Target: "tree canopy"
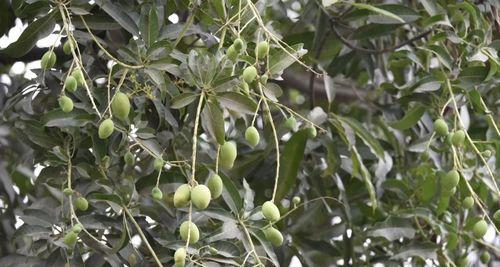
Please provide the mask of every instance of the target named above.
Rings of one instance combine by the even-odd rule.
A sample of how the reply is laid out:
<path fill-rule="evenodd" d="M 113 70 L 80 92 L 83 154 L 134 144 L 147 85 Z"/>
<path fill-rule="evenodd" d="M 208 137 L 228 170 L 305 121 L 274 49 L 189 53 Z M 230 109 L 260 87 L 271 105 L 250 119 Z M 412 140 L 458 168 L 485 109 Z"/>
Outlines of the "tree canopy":
<path fill-rule="evenodd" d="M 146 0 L 0 0 L 0 34 L 7 38 L 23 25 L 19 38 L 0 48 L 0 266 L 289 266 L 293 260 L 305 266 L 452 266 L 480 266 L 499 259 L 500 199 L 499 181 L 500 157 L 500 62 L 500 4 L 493 0 L 398 0 L 394 1 L 282 0 Z M 12 72 L 14 65 L 26 66 L 25 73 Z M 47 47 L 39 44 L 48 38 L 55 42 Z"/>

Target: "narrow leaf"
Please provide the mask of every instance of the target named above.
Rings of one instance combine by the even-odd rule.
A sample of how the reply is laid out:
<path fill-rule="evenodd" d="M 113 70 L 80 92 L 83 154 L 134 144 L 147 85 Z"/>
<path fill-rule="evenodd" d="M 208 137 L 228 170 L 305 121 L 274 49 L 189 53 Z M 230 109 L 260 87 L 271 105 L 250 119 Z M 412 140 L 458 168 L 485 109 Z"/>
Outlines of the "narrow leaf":
<path fill-rule="evenodd" d="M 421 105 L 417 105 L 411 109 L 406 113 L 404 117 L 397 121 L 390 123 L 389 124 L 390 127 L 401 130 L 407 129 L 411 127 L 418 122 L 425 112 L 425 107 Z"/>

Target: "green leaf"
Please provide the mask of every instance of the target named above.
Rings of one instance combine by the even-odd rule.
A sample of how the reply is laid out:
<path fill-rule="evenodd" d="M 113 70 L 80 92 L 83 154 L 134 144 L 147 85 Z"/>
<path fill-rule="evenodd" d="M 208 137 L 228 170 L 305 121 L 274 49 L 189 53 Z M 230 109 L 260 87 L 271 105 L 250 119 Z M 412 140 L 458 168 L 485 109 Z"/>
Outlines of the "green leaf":
<path fill-rule="evenodd" d="M 280 173 L 278 181 L 278 186 L 276 194 L 275 201 L 280 201 L 290 190 L 295 184 L 299 167 L 300 169 L 301 162 L 304 156 L 304 151 L 308 136 L 308 132 L 305 128 L 295 133 L 287 142 L 284 147 L 280 161 Z"/>
<path fill-rule="evenodd" d="M 405 219 L 390 216 L 383 222 L 377 224 L 371 229 L 367 233 L 368 236 L 377 237 L 382 237 L 392 242 L 401 238 L 413 239 L 416 232 L 412 225 L 412 223 Z"/>
<path fill-rule="evenodd" d="M 398 253 L 391 257 L 391 259 L 398 260 L 406 260 L 411 257 L 419 257 L 423 260 L 430 259 L 437 259 L 436 251 L 438 250 L 438 246 L 436 244 L 428 242 L 418 243 L 408 245 L 400 249 Z"/>
<path fill-rule="evenodd" d="M 357 174 L 361 175 L 362 179 L 367 190 L 368 191 L 372 209 L 374 211 L 376 210 L 378 205 L 375 192 L 375 189 L 373 185 L 371 179 L 372 181 L 371 176 L 368 170 L 362 161 L 362 159 L 358 152 L 356 148 L 356 146 L 351 146 L 350 149 L 352 154 L 351 157 L 353 164 L 353 175 L 356 176 Z"/>
<path fill-rule="evenodd" d="M 403 5 L 391 4 L 387 4 L 385 5 L 377 5 L 378 8 L 389 12 L 397 16 L 402 19 L 405 23 L 409 23 L 413 22 L 417 20 L 421 17 L 415 10 L 410 8 Z M 383 15 L 369 15 L 369 21 L 373 23 L 384 24 L 399 24 L 402 22 L 394 18 Z"/>
<path fill-rule="evenodd" d="M 361 138 L 368 147 L 370 147 L 371 151 L 380 158 L 384 160 L 384 150 L 377 139 L 373 137 L 373 135 L 367 130 L 362 126 L 363 125 L 353 118 L 349 117 L 344 117 L 336 116 L 336 118 L 350 126 L 354 131 L 357 136 Z"/>
<path fill-rule="evenodd" d="M 400 22 L 401 23 L 405 23 L 405 21 L 400 17 L 389 11 L 367 4 L 359 3 L 350 3 L 351 5 L 356 7 L 360 9 L 365 9 L 393 19 Z"/>
<path fill-rule="evenodd" d="M 70 113 L 66 113 L 59 109 L 58 109 L 47 112 L 42 118 L 41 121 L 47 127 L 80 127 L 84 126 L 93 121 L 97 117 L 93 114 L 90 114 L 82 110 L 74 110 Z"/>
<path fill-rule="evenodd" d="M 223 173 L 219 171 L 218 175 L 219 174 L 222 180 L 224 187 L 222 194 L 222 196 L 224 200 L 231 210 L 233 212 L 236 214 L 239 214 L 243 207 L 243 200 L 240 195 L 238 190 L 231 179 Z"/>
<path fill-rule="evenodd" d="M 155 6 L 151 7 L 147 15 L 143 14 L 141 17 L 141 34 L 145 43 L 149 47 L 158 39 L 159 33 L 159 24 Z"/>
<path fill-rule="evenodd" d="M 11 57 L 20 57 L 24 55 L 30 51 L 35 45 L 37 41 L 41 39 L 50 34 L 54 30 L 56 14 L 57 15 L 59 14 L 58 9 L 55 9 L 43 17 L 32 22 L 28 26 L 14 43 L 12 43 L 6 48 L 0 51 L 2 55 L 3 53 Z"/>
<path fill-rule="evenodd" d="M 211 102 L 207 102 L 203 110 L 202 115 L 202 125 L 204 125 L 204 128 L 207 129 L 209 134 L 221 145 L 225 143 L 225 133 L 223 113 L 218 106 Z"/>
<path fill-rule="evenodd" d="M 125 11 L 124 8 L 110 1 L 98 0 L 94 2 L 100 7 L 126 30 L 130 33 L 135 36 L 139 36 L 139 30 L 136 23 L 134 21 Z"/>
<path fill-rule="evenodd" d="M 443 46 L 433 45 L 428 45 L 428 48 L 422 48 L 428 50 L 435 54 L 439 60 L 444 66 L 450 70 L 452 70 L 453 66 L 453 60 Z"/>
<path fill-rule="evenodd" d="M 458 77 L 463 84 L 469 86 L 480 84 L 482 82 L 486 79 L 489 70 L 484 66 L 471 66 L 473 67 L 468 67 L 463 69 L 460 73 Z"/>
<path fill-rule="evenodd" d="M 303 49 L 303 44 L 296 44 L 291 46 L 292 50 L 288 53 L 280 49 L 272 52 L 269 58 L 269 66 L 268 70 L 271 75 L 280 75 L 283 71 L 285 69 L 294 63 L 298 59 L 307 53 L 307 50 Z M 289 55 L 293 55 L 293 57 Z"/>
<path fill-rule="evenodd" d="M 189 92 L 187 93 L 182 93 L 172 98 L 170 108 L 177 109 L 183 108 L 184 107 L 190 104 L 194 101 L 195 101 L 199 94 Z"/>
<path fill-rule="evenodd" d="M 254 114 L 258 105 L 250 98 L 246 96 L 239 93 L 233 92 L 223 92 L 216 95 L 216 99 L 220 102 L 221 105 L 228 109 L 238 112 L 248 114 Z"/>
<path fill-rule="evenodd" d="M 421 105 L 417 105 L 411 109 L 407 112 L 406 112 L 405 116 L 398 121 L 389 123 L 389 126 L 396 129 L 402 130 L 407 129 L 411 127 L 417 123 L 423 115 L 427 109 L 423 106 Z"/>

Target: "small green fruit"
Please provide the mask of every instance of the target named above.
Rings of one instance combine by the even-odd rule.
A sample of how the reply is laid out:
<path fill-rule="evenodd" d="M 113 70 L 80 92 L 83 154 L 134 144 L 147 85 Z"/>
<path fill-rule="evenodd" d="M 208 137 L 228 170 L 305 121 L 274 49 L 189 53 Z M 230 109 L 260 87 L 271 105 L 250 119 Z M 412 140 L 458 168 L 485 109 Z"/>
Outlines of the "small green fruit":
<path fill-rule="evenodd" d="M 234 48 L 238 51 L 240 51 L 244 48 L 245 44 L 243 40 L 239 38 L 238 38 L 234 40 L 233 44 Z"/>
<path fill-rule="evenodd" d="M 262 213 L 265 218 L 272 222 L 279 220 L 280 216 L 280 212 L 276 205 L 272 202 L 270 201 L 266 201 L 262 206 Z"/>
<path fill-rule="evenodd" d="M 486 233 L 488 229 L 488 224 L 483 220 L 479 220 L 473 227 L 473 233 L 476 238 L 481 239 Z"/>
<path fill-rule="evenodd" d="M 447 242 L 446 247 L 449 250 L 455 250 L 457 246 L 458 242 L 458 238 L 457 234 L 453 233 L 449 233 L 446 239 Z"/>
<path fill-rule="evenodd" d="M 70 188 L 66 188 L 63 190 L 63 194 L 67 196 L 71 195 L 73 194 L 73 190 Z"/>
<path fill-rule="evenodd" d="M 199 209 L 203 209 L 207 208 L 210 202 L 211 198 L 211 193 L 208 187 L 204 185 L 200 184 L 196 186 L 191 190 L 191 200 L 195 207 Z"/>
<path fill-rule="evenodd" d="M 434 123 L 434 131 L 435 131 L 437 135 L 441 136 L 445 136 L 448 134 L 449 130 L 448 131 L 448 126 L 444 120 L 442 119 L 436 119 Z"/>
<path fill-rule="evenodd" d="M 451 170 L 442 177 L 440 181 L 441 187 L 446 191 L 450 191 L 456 187 L 458 185 L 459 181 L 459 176 L 460 178 L 458 171 L 454 170 Z"/>
<path fill-rule="evenodd" d="M 283 237 L 280 231 L 272 227 L 267 227 L 269 228 L 264 229 L 264 233 L 266 237 L 267 240 L 271 242 L 272 245 L 277 247 L 282 245 L 283 243 Z"/>
<path fill-rule="evenodd" d="M 112 120 L 110 119 L 105 119 L 107 120 L 102 121 L 100 125 L 99 124 L 98 134 L 100 139 L 105 139 L 107 138 L 113 133 L 114 129 L 114 124 Z"/>
<path fill-rule="evenodd" d="M 41 65 L 42 69 L 46 70 L 50 69 L 55 65 L 56 61 L 56 54 L 52 51 L 48 51 L 42 56 L 41 61 Z"/>
<path fill-rule="evenodd" d="M 181 247 L 176 250 L 174 254 L 174 260 L 176 264 L 181 263 L 184 265 L 185 264 L 185 260 L 187 255 L 186 249 L 183 247 Z"/>
<path fill-rule="evenodd" d="M 249 94 L 249 92 L 250 92 L 248 83 L 247 83 L 243 81 L 242 80 L 241 86 L 240 86 L 245 94 Z"/>
<path fill-rule="evenodd" d="M 309 139 L 310 137 L 311 139 L 316 137 L 317 135 L 317 131 L 315 127 L 313 126 L 312 126 L 308 128 L 307 127 Z"/>
<path fill-rule="evenodd" d="M 285 124 L 285 127 L 291 130 L 293 130 L 294 129 L 296 125 L 296 121 L 295 117 L 292 116 L 290 117 L 286 120 L 284 126 Z"/>
<path fill-rule="evenodd" d="M 228 141 L 223 144 L 220 149 L 219 158 L 219 163 L 221 167 L 227 169 L 231 169 L 237 156 L 237 148 L 235 143 L 231 141 Z"/>
<path fill-rule="evenodd" d="M 186 221 L 182 223 L 180 227 L 180 232 L 181 238 L 185 241 L 187 241 L 188 237 L 188 232 L 189 234 L 189 243 L 192 244 L 196 243 L 199 239 L 199 232 L 198 228 L 194 223 L 187 221 Z"/>
<path fill-rule="evenodd" d="M 117 92 L 119 93 L 116 93 L 111 104 L 111 108 L 113 115 L 120 119 L 120 120 L 125 121 L 129 114 L 131 105 L 129 99 L 127 95 L 121 92 Z"/>
<path fill-rule="evenodd" d="M 470 196 L 466 197 L 463 201 L 463 208 L 468 209 L 469 209 L 474 205 L 474 201 L 473 197 Z"/>
<path fill-rule="evenodd" d="M 124 160 L 126 165 L 131 166 L 133 166 L 135 163 L 135 158 L 133 154 L 129 151 L 128 150 L 124 156 Z"/>
<path fill-rule="evenodd" d="M 155 170 L 159 171 L 162 170 L 165 163 L 161 156 L 160 156 L 156 158 L 155 159 L 153 165 Z"/>
<path fill-rule="evenodd" d="M 76 80 L 79 86 L 80 84 L 80 86 L 84 85 L 85 81 L 84 75 L 82 71 L 79 67 L 76 67 L 72 72 L 71 76 L 73 76 Z"/>
<path fill-rule="evenodd" d="M 467 256 L 464 256 L 460 258 L 457 262 L 456 266 L 459 267 L 465 267 L 469 266 L 469 262 Z"/>
<path fill-rule="evenodd" d="M 231 45 L 227 50 L 226 52 L 227 58 L 231 60 L 232 62 L 236 62 L 238 57 L 238 52 L 234 46 L 235 45 Z"/>
<path fill-rule="evenodd" d="M 75 234 L 79 234 L 83 229 L 83 226 L 79 223 L 75 225 L 74 225 L 71 230 L 71 231 L 77 233 Z"/>
<path fill-rule="evenodd" d="M 77 45 L 72 41 L 70 40 L 72 39 L 69 39 L 64 43 L 63 48 L 63 52 L 67 55 L 68 55 L 72 54 L 72 49 L 71 44 L 72 42 L 74 47 L 75 46 Z"/>
<path fill-rule="evenodd" d="M 77 87 L 78 86 L 77 81 L 73 76 L 69 75 L 68 75 L 65 80 L 65 90 L 69 91 L 67 92 L 72 92 L 76 91 Z"/>
<path fill-rule="evenodd" d="M 106 169 L 108 169 L 110 165 L 111 158 L 107 155 L 105 156 L 101 159 L 101 165 Z"/>
<path fill-rule="evenodd" d="M 161 190 L 157 187 L 154 187 L 151 192 L 152 197 L 157 200 L 161 200 L 163 198 L 163 194 Z"/>
<path fill-rule="evenodd" d="M 294 196 L 292 200 L 293 204 L 297 205 L 300 204 L 301 200 L 302 199 L 298 196 Z"/>
<path fill-rule="evenodd" d="M 189 203 L 191 196 L 191 189 L 189 185 L 188 184 L 184 184 L 180 186 L 179 186 L 175 192 L 174 195 L 174 206 L 177 208 L 183 207 L 187 205 Z"/>
<path fill-rule="evenodd" d="M 454 133 L 453 132 L 451 143 L 456 147 L 460 147 L 464 145 L 465 139 L 465 133 L 463 130 L 459 130 Z"/>
<path fill-rule="evenodd" d="M 61 96 L 59 99 L 59 105 L 62 111 L 66 113 L 68 113 L 72 111 L 74 106 L 73 103 L 72 99 L 66 96 Z"/>
<path fill-rule="evenodd" d="M 257 69 L 253 66 L 249 66 L 245 68 L 243 72 L 243 80 L 248 83 L 250 83 L 254 81 L 257 76 Z"/>
<path fill-rule="evenodd" d="M 77 234 L 77 233 L 71 231 L 66 234 L 63 239 L 64 243 L 68 246 L 71 247 L 76 243 L 78 235 Z"/>
<path fill-rule="evenodd" d="M 500 223 L 500 209 L 496 211 L 493 216 L 493 220 L 498 223 Z"/>
<path fill-rule="evenodd" d="M 75 201 L 75 205 L 77 209 L 84 211 L 88 209 L 88 201 L 83 197 L 78 197 Z"/>
<path fill-rule="evenodd" d="M 251 147 L 255 147 L 259 142 L 260 138 L 258 130 L 253 126 L 251 126 L 247 128 L 245 132 L 245 138 Z"/>
<path fill-rule="evenodd" d="M 490 260 L 491 257 L 490 254 L 487 251 L 483 252 L 480 256 L 480 261 L 484 264 L 488 264 Z"/>
<path fill-rule="evenodd" d="M 269 43 L 266 41 L 262 41 L 257 44 L 255 50 L 256 57 L 259 59 L 261 59 L 267 56 L 269 52 Z"/>
<path fill-rule="evenodd" d="M 222 193 L 223 187 L 223 183 L 221 177 L 217 174 L 214 173 L 208 178 L 207 185 L 210 191 L 212 198 L 215 199 L 219 197 Z"/>
<path fill-rule="evenodd" d="M 260 77 L 260 82 L 264 85 L 266 85 L 269 77 L 267 77 L 269 76 L 265 74 Z"/>

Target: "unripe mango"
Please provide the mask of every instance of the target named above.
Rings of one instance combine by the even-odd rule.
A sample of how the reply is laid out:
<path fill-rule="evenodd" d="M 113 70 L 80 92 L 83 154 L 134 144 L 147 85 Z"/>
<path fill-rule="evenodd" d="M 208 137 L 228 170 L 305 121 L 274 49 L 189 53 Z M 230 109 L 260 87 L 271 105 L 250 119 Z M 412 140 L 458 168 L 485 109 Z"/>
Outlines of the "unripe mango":
<path fill-rule="evenodd" d="M 491 150 L 486 150 L 481 153 L 484 158 L 486 159 L 490 158 L 492 154 Z"/>
<path fill-rule="evenodd" d="M 454 170 L 452 170 L 447 173 L 441 178 L 440 183 L 441 187 L 446 191 L 450 191 L 456 187 L 458 185 L 460 176 L 459 175 L 458 171 Z"/>
<path fill-rule="evenodd" d="M 245 94 L 249 94 L 250 91 L 248 83 L 247 84 L 244 80 L 241 84 L 241 87 L 243 91 Z"/>
<path fill-rule="evenodd" d="M 182 240 L 187 241 L 188 237 L 188 232 L 189 234 L 189 243 L 192 244 L 196 243 L 199 239 L 199 232 L 198 228 L 194 223 L 187 221 L 186 221 L 182 223 L 180 227 L 180 233 Z"/>
<path fill-rule="evenodd" d="M 452 144 L 456 147 L 460 147 L 464 145 L 465 139 L 465 132 L 463 130 L 459 130 L 454 133 L 453 132 L 452 139 Z"/>
<path fill-rule="evenodd" d="M 465 267 L 469 266 L 469 262 L 467 256 L 461 256 L 463 257 L 459 258 L 456 264 L 457 267 Z"/>
<path fill-rule="evenodd" d="M 480 261 L 484 264 L 488 264 L 490 260 L 491 257 L 490 254 L 486 251 L 482 253 L 480 257 Z"/>
<path fill-rule="evenodd" d="M 214 173 L 208 178 L 207 185 L 211 193 L 212 198 L 215 199 L 219 197 L 222 193 L 223 187 L 223 183 L 221 177 L 217 174 Z"/>
<path fill-rule="evenodd" d="M 151 192 L 152 197 L 157 200 L 161 200 L 163 198 L 163 194 L 161 190 L 157 187 L 154 187 Z"/>
<path fill-rule="evenodd" d="M 63 52 L 67 55 L 68 55 L 72 54 L 72 49 L 71 44 L 72 42 L 75 47 L 77 45 L 70 39 L 69 39 L 64 43 L 63 48 Z"/>
<path fill-rule="evenodd" d="M 117 92 L 119 93 L 116 93 L 111 104 L 111 106 L 112 114 L 116 117 L 123 121 L 128 117 L 130 111 L 130 107 L 131 107 L 129 99 L 127 95 L 121 92 Z"/>
<path fill-rule="evenodd" d="M 188 184 L 184 184 L 180 186 L 179 186 L 175 192 L 173 202 L 174 200 L 174 206 L 177 208 L 183 207 L 187 205 L 189 203 L 191 196 L 191 189 L 189 185 Z"/>
<path fill-rule="evenodd" d="M 209 249 L 210 254 L 214 256 L 218 255 L 218 250 L 215 248 L 210 246 Z"/>
<path fill-rule="evenodd" d="M 240 51 L 244 48 L 245 44 L 243 40 L 239 38 L 238 38 L 234 40 L 233 44 L 234 48 L 238 51 Z"/>
<path fill-rule="evenodd" d="M 187 255 L 186 249 L 183 247 L 181 247 L 176 250 L 174 254 L 174 259 L 176 266 L 184 266 L 186 257 Z"/>
<path fill-rule="evenodd" d="M 463 201 L 462 206 L 463 204 L 463 208 L 468 209 L 469 209 L 474 205 L 474 201 L 473 197 L 470 196 L 466 197 Z"/>
<path fill-rule="evenodd" d="M 266 238 L 272 245 L 277 247 L 282 245 L 283 243 L 283 237 L 280 231 L 272 227 L 269 227 L 264 230 L 264 233 L 266 237 Z"/>
<path fill-rule="evenodd" d="M 110 119 L 105 119 L 107 120 L 102 121 L 100 125 L 99 124 L 98 134 L 100 139 L 105 139 L 107 138 L 113 133 L 114 129 L 114 124 L 112 120 Z"/>
<path fill-rule="evenodd" d="M 498 223 L 500 223 L 500 210 L 498 210 L 494 213 L 493 218 L 493 220 Z"/>
<path fill-rule="evenodd" d="M 46 70 L 50 69 L 55 65 L 56 61 L 56 54 L 52 51 L 48 51 L 42 56 L 41 61 L 41 65 L 42 69 Z"/>
<path fill-rule="evenodd" d="M 226 53 L 227 58 L 234 62 L 236 62 L 238 57 L 238 52 L 232 44 L 227 50 Z"/>
<path fill-rule="evenodd" d="M 78 86 L 77 81 L 73 76 L 69 75 L 68 75 L 65 80 L 65 90 L 69 91 L 67 92 L 72 92 L 76 91 L 77 87 Z"/>
<path fill-rule="evenodd" d="M 302 199 L 298 196 L 294 196 L 292 200 L 293 204 L 297 205 L 300 204 L 301 200 Z"/>
<path fill-rule="evenodd" d="M 307 127 L 308 133 L 309 138 L 315 138 L 317 135 L 317 131 L 315 127 L 313 126 L 312 126 L 308 128 Z"/>
<path fill-rule="evenodd" d="M 124 160 L 126 164 L 126 165 L 131 166 L 135 164 L 135 158 L 133 154 L 129 151 L 128 150 L 124 156 Z"/>
<path fill-rule="evenodd" d="M 266 57 L 269 52 L 269 43 L 266 41 L 262 41 L 257 44 L 255 50 L 256 57 L 259 59 Z"/>
<path fill-rule="evenodd" d="M 231 141 L 228 141 L 223 144 L 220 149 L 219 158 L 219 165 L 223 168 L 227 169 L 231 169 L 237 156 L 237 148 L 235 143 Z"/>
<path fill-rule="evenodd" d="M 78 84 L 78 85 L 82 86 L 85 82 L 84 74 L 83 74 L 82 70 L 78 67 L 72 71 L 71 76 L 73 76 L 76 80 Z"/>
<path fill-rule="evenodd" d="M 442 136 L 446 136 L 448 133 L 449 132 L 447 123 L 442 119 L 436 119 L 434 123 L 434 130 L 437 135 Z"/>
<path fill-rule="evenodd" d="M 208 187 L 204 185 L 200 184 L 196 186 L 191 190 L 191 200 L 195 207 L 199 209 L 203 209 L 207 208 L 210 202 L 211 197 L 211 193 Z"/>
<path fill-rule="evenodd" d="M 59 99 L 59 105 L 62 111 L 66 113 L 67 113 L 71 112 L 74 106 L 73 103 L 72 99 L 66 96 L 61 96 Z"/>
<path fill-rule="evenodd" d="M 249 66 L 245 68 L 243 72 L 243 80 L 248 83 L 250 83 L 254 81 L 257 76 L 257 69 L 253 66 Z"/>
<path fill-rule="evenodd" d="M 295 117 L 292 116 L 290 117 L 286 120 L 284 126 L 285 124 L 285 127 L 291 130 L 293 130 L 294 129 L 296 125 L 296 121 Z"/>
<path fill-rule="evenodd" d="M 272 222 L 279 220 L 280 216 L 280 212 L 276 205 L 272 202 L 270 201 L 266 201 L 262 206 L 262 213 L 264 217 L 268 220 Z"/>
<path fill-rule="evenodd" d="M 155 170 L 159 171 L 162 170 L 165 163 L 161 156 L 160 156 L 156 158 L 155 159 L 153 165 Z"/>
<path fill-rule="evenodd" d="M 251 147 L 255 147 L 259 142 L 260 138 L 258 130 L 253 126 L 251 126 L 247 128 L 245 132 L 245 138 Z"/>
<path fill-rule="evenodd" d="M 488 229 L 488 224 L 483 220 L 479 220 L 473 227 L 473 233 L 476 238 L 481 239 L 486 233 Z"/>
<path fill-rule="evenodd" d="M 66 188 L 63 190 L 63 194 L 68 196 L 73 194 L 73 190 L 70 188 Z"/>
<path fill-rule="evenodd" d="M 77 209 L 84 211 L 88 209 L 88 201 L 83 197 L 78 197 L 75 201 L 75 205 Z"/>
<path fill-rule="evenodd" d="M 78 235 L 74 232 L 71 231 L 66 234 L 63 239 L 64 243 L 68 246 L 71 247 L 76 243 Z"/>
<path fill-rule="evenodd" d="M 458 242 L 458 238 L 457 234 L 453 233 L 449 233 L 446 238 L 446 243 L 447 241 L 446 248 L 449 250 L 455 250 L 457 246 Z"/>
<path fill-rule="evenodd" d="M 78 234 L 83 230 L 83 226 L 79 223 L 77 224 L 76 224 L 72 227 L 71 231 L 77 234 Z"/>

